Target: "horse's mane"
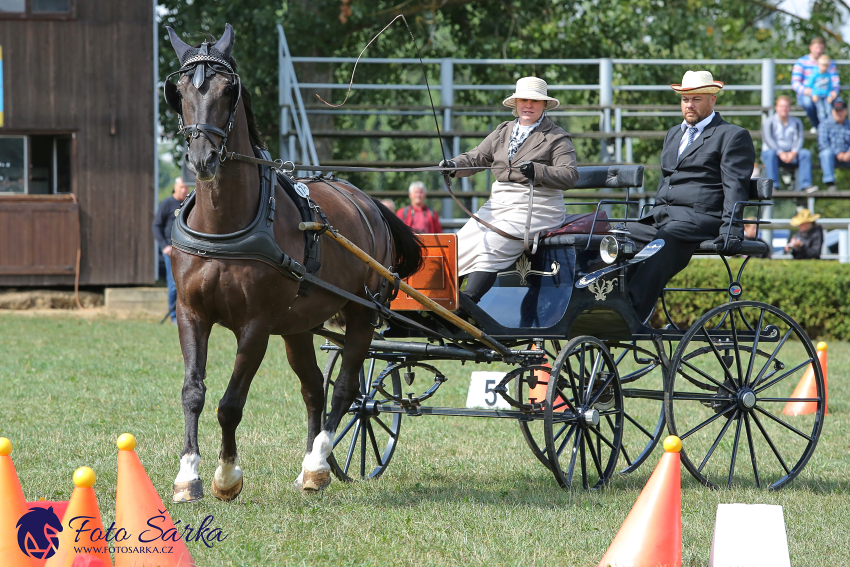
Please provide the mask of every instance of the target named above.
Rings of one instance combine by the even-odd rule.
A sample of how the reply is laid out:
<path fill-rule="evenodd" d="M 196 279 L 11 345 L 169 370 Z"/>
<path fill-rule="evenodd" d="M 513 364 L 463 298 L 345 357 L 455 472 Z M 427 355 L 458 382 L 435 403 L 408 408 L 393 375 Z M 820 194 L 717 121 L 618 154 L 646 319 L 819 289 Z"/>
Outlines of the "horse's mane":
<path fill-rule="evenodd" d="M 264 149 L 268 149 L 258 128 L 252 108 L 252 103 L 250 95 L 244 84 L 240 79 L 241 92 L 241 96 L 246 117 L 249 133 L 249 137 L 252 145 Z M 228 57 L 229 61 L 235 72 L 238 73 L 237 62 L 232 57 Z"/>

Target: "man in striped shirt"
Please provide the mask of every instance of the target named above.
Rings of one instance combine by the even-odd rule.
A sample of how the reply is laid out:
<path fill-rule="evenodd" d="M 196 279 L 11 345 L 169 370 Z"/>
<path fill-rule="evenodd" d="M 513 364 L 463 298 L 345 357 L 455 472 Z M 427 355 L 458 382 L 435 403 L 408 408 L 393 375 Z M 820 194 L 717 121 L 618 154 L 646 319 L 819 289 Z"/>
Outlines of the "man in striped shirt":
<path fill-rule="evenodd" d="M 825 40 L 821 37 L 814 37 L 809 45 L 810 53 L 798 59 L 792 69 L 792 75 L 791 86 L 797 96 L 797 102 L 805 111 L 812 125 L 814 134 L 819 124 L 816 105 L 811 98 L 812 90 L 805 85 L 809 78 L 818 72 L 818 58 L 825 52 Z M 831 96 L 838 97 L 840 84 L 835 63 L 833 60 L 826 72 L 833 76 Z"/>

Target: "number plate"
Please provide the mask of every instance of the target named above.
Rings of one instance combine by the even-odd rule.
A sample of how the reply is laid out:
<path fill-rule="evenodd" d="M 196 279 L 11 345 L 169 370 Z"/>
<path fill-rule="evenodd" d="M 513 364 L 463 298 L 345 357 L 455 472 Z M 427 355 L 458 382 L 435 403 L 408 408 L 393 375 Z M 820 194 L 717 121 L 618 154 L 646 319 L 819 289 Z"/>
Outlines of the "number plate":
<path fill-rule="evenodd" d="M 304 183 L 298 182 L 294 184 L 294 187 L 299 196 L 306 199 L 309 198 L 309 188 Z"/>
<path fill-rule="evenodd" d="M 467 408 L 501 409 L 508 410 L 512 407 L 497 393 L 493 390 L 505 376 L 503 372 L 473 371 L 471 375 L 470 384 L 466 405 Z"/>

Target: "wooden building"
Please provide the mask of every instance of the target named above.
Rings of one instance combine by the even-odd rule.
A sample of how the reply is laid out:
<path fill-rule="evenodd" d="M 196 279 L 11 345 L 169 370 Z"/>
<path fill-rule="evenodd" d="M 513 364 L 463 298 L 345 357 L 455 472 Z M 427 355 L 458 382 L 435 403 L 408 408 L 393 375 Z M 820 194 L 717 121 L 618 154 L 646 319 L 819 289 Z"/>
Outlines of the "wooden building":
<path fill-rule="evenodd" d="M 154 1 L 150 0 L 0 0 L 0 187 L 0 286 L 73 286 L 79 254 L 79 285 L 135 285 L 152 283 L 155 277 L 154 248 L 151 226 L 156 195 L 156 122 Z"/>

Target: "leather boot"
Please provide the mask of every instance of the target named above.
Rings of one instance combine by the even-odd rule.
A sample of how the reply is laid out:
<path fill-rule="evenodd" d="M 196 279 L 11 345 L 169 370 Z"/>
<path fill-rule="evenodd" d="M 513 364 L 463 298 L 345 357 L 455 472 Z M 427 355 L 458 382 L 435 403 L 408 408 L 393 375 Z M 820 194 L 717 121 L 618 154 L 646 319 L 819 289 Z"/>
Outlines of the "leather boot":
<path fill-rule="evenodd" d="M 467 284 L 466 288 L 462 293 L 468 296 L 471 300 L 477 304 L 486 293 L 493 285 L 497 278 L 497 272 L 488 272 L 476 271 L 467 275 Z"/>

